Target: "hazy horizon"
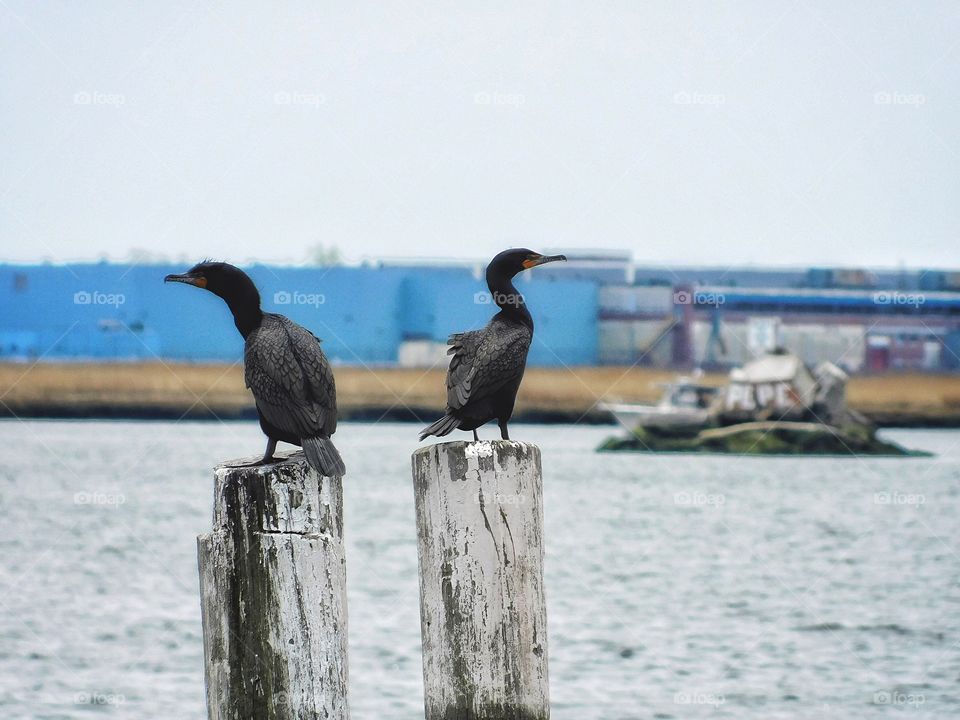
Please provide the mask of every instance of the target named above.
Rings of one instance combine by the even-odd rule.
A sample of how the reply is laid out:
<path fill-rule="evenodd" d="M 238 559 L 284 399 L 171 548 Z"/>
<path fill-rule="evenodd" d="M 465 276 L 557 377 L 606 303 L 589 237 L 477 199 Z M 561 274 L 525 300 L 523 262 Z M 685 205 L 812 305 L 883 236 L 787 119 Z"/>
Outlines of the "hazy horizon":
<path fill-rule="evenodd" d="M 135 257 L 62 259 L 42 258 L 35 260 L 11 260 L 0 258 L 0 265 L 24 266 L 47 265 L 75 265 L 107 263 L 114 264 L 130 264 L 140 266 L 192 265 L 203 260 L 210 260 L 226 262 L 242 267 L 257 265 L 298 268 L 339 266 L 352 267 L 381 264 L 394 264 L 485 265 L 491 258 L 461 256 L 397 256 L 363 257 L 352 260 L 343 260 L 328 264 L 290 260 L 270 261 L 254 258 L 243 258 L 195 256 L 182 255 L 178 257 L 141 259 Z M 955 261 L 953 265 L 945 264 L 925 266 L 905 264 L 896 265 L 812 264 L 736 263 L 730 264 L 683 262 L 645 261 L 634 257 L 632 262 L 636 268 L 717 271 L 725 270 L 792 271 L 805 271 L 815 268 L 840 269 L 858 269 L 889 273 L 897 272 L 960 271 L 960 260 Z M 571 249 L 544 247 L 545 252 L 571 252 Z"/>
<path fill-rule="evenodd" d="M 960 5 L 940 0 L 923 4 L 748 2 L 680 6 L 671 3 L 556 6 L 548 3 L 443 8 L 416 3 L 348 6 L 167 3 L 158 5 L 57 5 L 10 1 L 0 4 L 0 59 L 11 71 L 0 77 L 0 239 L 0 262 L 124 261 L 134 249 L 179 258 L 217 257 L 237 262 L 302 264 L 315 246 L 338 247 L 345 263 L 403 258 L 457 258 L 480 262 L 506 247 L 628 249 L 638 264 L 680 267 L 847 267 L 933 269 L 959 266 L 960 114 Z"/>

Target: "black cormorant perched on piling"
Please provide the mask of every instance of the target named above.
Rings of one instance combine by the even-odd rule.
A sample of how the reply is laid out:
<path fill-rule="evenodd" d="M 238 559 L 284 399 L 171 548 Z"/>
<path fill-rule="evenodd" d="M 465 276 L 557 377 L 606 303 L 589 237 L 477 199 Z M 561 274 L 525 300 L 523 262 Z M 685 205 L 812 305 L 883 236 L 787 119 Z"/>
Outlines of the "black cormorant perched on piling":
<path fill-rule="evenodd" d="M 316 337 L 306 329 L 282 315 L 262 312 L 260 305 L 260 294 L 252 281 L 241 269 L 226 263 L 204 261 L 182 274 L 166 276 L 165 281 L 186 283 L 210 291 L 224 300 L 233 314 L 236 327 L 245 340 L 244 361 L 246 386 L 253 392 L 262 430 L 269 437 L 262 463 L 272 462 L 278 440 L 302 446 L 309 464 L 324 476 L 343 476 L 346 468 L 330 438 L 337 426 L 336 388 L 333 373 Z"/>
<path fill-rule="evenodd" d="M 507 424 L 511 417 L 533 335 L 534 324 L 523 297 L 513 285 L 512 278 L 522 271 L 546 263 L 566 259 L 564 255 L 546 256 L 527 249 L 512 249 L 499 253 L 486 268 L 487 284 L 493 300 L 500 310 L 483 329 L 451 335 L 448 341 L 451 358 L 447 376 L 447 408 L 444 416 L 420 432 L 420 441 L 431 435 L 444 436 L 456 429 L 471 431 L 478 440 L 476 429 L 492 419 L 497 419 L 503 440 L 509 440 Z"/>

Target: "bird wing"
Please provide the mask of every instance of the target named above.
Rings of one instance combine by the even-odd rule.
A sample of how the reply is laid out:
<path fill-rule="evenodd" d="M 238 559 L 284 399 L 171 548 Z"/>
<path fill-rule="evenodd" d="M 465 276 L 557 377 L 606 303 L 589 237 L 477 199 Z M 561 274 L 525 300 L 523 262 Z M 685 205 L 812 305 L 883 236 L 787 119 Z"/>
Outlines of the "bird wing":
<path fill-rule="evenodd" d="M 333 373 L 316 337 L 306 329 L 283 316 L 265 314 L 261 325 L 247 337 L 244 357 L 246 386 L 253 392 L 259 410 L 267 421 L 279 429 L 301 438 L 332 434 L 336 428 L 336 394 Z"/>
<path fill-rule="evenodd" d="M 450 335 L 448 354 L 452 355 L 447 376 L 447 402 L 449 409 L 462 409 L 468 402 L 487 396 L 523 373 L 532 333 L 525 326 L 501 323 L 491 324 L 481 330 Z"/>

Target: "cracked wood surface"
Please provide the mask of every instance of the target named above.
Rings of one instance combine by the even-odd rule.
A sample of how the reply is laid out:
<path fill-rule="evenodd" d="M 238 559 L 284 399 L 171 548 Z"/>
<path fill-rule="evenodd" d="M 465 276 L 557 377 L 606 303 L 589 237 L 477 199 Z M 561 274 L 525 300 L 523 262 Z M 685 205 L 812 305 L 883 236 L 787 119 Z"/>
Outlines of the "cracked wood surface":
<path fill-rule="evenodd" d="M 342 487 L 339 479 L 318 476 L 299 452 L 266 466 L 244 466 L 257 458 L 247 458 L 222 465 L 215 469 L 215 495 L 212 532 L 198 538 L 208 711 L 211 720 L 303 720 L 308 719 L 349 720 L 347 693 L 347 610 L 342 515 Z"/>
<path fill-rule="evenodd" d="M 539 449 L 535 445 L 503 440 L 497 441 L 441 443 L 422 448 L 413 455 L 413 463 L 420 571 L 421 609 L 426 720 L 541 720 L 549 717 L 546 614 L 543 582 L 542 487 Z"/>

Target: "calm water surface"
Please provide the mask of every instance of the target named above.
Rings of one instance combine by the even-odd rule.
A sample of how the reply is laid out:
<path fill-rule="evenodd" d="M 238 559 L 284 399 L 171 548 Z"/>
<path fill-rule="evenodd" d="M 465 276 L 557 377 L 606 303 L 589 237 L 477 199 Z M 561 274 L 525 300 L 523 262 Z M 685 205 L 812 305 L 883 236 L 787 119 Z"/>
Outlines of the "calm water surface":
<path fill-rule="evenodd" d="M 517 425 L 513 434 L 543 447 L 552 700 L 556 720 L 625 720 L 629 718 L 960 718 L 960 546 L 957 535 L 960 500 L 960 431 L 896 431 L 887 436 L 939 455 L 923 459 L 756 458 L 595 454 L 592 450 L 613 429 Z M 12 421 L 1 421 L 0 492 L 0 718 L 203 718 L 205 714 L 195 537 L 210 527 L 211 468 L 218 461 L 263 450 L 257 424 Z M 409 460 L 418 428 L 411 425 L 346 423 L 336 437 L 350 471 L 346 482 L 352 706 L 356 720 L 422 719 L 416 546 Z"/>

